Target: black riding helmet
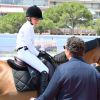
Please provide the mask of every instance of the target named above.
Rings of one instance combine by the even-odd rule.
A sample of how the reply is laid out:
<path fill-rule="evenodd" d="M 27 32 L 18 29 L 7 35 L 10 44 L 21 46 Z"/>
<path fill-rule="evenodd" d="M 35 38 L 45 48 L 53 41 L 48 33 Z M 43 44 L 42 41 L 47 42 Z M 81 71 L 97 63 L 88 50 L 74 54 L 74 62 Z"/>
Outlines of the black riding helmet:
<path fill-rule="evenodd" d="M 42 12 L 40 8 L 35 5 L 30 7 L 29 7 L 26 12 L 26 17 L 34 17 L 39 19 L 43 19 L 42 14 Z"/>

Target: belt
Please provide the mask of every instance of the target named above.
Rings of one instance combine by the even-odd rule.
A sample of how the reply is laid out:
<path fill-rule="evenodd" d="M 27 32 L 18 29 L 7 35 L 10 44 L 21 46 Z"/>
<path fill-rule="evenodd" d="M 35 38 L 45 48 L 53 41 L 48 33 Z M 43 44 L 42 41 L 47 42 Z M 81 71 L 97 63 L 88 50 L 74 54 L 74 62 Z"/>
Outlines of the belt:
<path fill-rule="evenodd" d="M 24 50 L 28 50 L 28 47 L 26 46 L 22 47 L 20 47 L 16 50 L 19 51 L 19 50 L 24 48 Z"/>

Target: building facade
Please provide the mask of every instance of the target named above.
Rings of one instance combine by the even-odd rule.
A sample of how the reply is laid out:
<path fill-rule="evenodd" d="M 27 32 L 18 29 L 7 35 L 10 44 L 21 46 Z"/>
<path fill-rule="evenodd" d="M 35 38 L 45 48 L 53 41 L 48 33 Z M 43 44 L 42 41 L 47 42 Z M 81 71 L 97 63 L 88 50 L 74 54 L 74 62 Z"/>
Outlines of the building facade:
<path fill-rule="evenodd" d="M 9 4 L 18 5 L 29 6 L 33 5 L 44 6 L 48 6 L 48 0 L 0 0 L 0 4 Z"/>
<path fill-rule="evenodd" d="M 61 3 L 68 2 L 72 2 L 73 1 L 83 3 L 91 12 L 94 16 L 94 18 L 100 18 L 100 0 L 50 0 L 50 4 L 51 6 Z"/>
<path fill-rule="evenodd" d="M 0 0 L 0 13 L 3 13 L 4 11 L 4 13 L 8 11 L 8 12 L 12 12 L 16 11 L 17 13 L 17 11 L 22 12 L 29 6 L 35 5 L 40 6 L 42 10 L 44 10 L 50 7 L 51 6 L 61 3 L 67 2 L 71 2 L 74 1 L 82 3 L 90 10 L 94 17 L 95 18 L 100 18 L 100 0 Z M 12 7 L 16 9 L 13 11 L 12 10 L 11 11 Z M 17 10 L 16 8 L 17 6 Z"/>
<path fill-rule="evenodd" d="M 6 13 L 20 12 L 24 12 L 27 8 L 28 7 L 33 5 L 37 5 L 38 6 L 43 10 L 47 9 L 49 7 L 49 3 L 48 0 L 0 0 L 0 15 L 2 15 Z M 12 8 L 13 8 L 13 9 L 12 10 Z"/>

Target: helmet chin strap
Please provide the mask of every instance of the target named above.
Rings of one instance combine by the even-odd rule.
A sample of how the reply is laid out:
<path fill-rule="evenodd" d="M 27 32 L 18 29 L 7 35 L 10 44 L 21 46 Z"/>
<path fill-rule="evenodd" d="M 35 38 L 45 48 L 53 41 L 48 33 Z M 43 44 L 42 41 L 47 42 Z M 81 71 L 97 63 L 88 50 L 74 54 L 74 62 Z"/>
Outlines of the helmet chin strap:
<path fill-rule="evenodd" d="M 33 25 L 32 22 L 31 17 L 27 17 L 27 20 L 31 23 L 29 24 Z"/>

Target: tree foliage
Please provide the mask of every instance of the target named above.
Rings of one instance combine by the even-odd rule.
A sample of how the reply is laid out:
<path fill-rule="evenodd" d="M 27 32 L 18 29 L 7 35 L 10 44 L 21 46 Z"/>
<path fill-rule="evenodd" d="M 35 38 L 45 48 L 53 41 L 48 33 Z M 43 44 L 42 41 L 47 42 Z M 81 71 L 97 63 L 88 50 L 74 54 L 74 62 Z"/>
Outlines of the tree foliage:
<path fill-rule="evenodd" d="M 49 30 L 51 30 L 63 28 L 69 28 L 73 30 L 74 28 L 80 26 L 78 25 L 83 24 L 88 25 L 90 20 L 92 19 L 92 15 L 88 9 L 82 4 L 75 2 L 71 2 L 69 3 L 65 3 L 53 6 L 54 7 L 51 7 L 45 11 L 44 11 L 43 15 L 44 19 L 41 22 L 36 28 L 36 32 L 41 32 L 39 33 L 45 32 Z M 18 32 L 19 29 L 25 21 L 25 15 L 21 13 L 14 13 L 12 14 L 8 14 L 2 17 L 0 17 L 0 33 L 8 32 L 10 33 L 14 33 Z"/>
<path fill-rule="evenodd" d="M 0 33 L 6 33 L 4 32 L 11 33 L 17 33 L 20 27 L 21 27 L 25 20 L 24 15 L 25 14 L 19 13 L 14 13 L 12 14 L 8 14 L 2 17 L 0 17 Z"/>
<path fill-rule="evenodd" d="M 71 2 L 69 3 L 65 3 L 57 5 L 51 8 L 50 8 L 44 12 L 44 18 L 51 20 L 53 22 L 53 26 L 56 26 L 53 28 L 72 28 L 72 29 L 77 26 L 81 24 L 86 24 L 92 19 L 92 15 L 88 9 L 82 4 L 75 2 Z M 46 22 L 47 21 L 43 22 L 46 23 Z"/>
<path fill-rule="evenodd" d="M 100 19 L 96 19 L 98 20 L 94 20 L 92 23 L 93 28 L 96 30 L 97 35 L 100 35 Z"/>
<path fill-rule="evenodd" d="M 35 31 L 38 33 L 42 34 L 42 32 L 47 32 L 45 31 L 51 30 L 55 28 L 53 21 L 49 19 L 44 19 L 44 21 L 43 19 L 37 27 L 36 25 Z"/>

